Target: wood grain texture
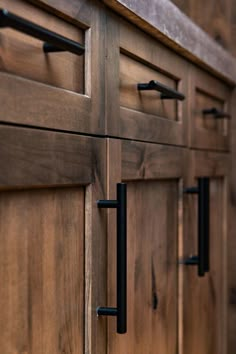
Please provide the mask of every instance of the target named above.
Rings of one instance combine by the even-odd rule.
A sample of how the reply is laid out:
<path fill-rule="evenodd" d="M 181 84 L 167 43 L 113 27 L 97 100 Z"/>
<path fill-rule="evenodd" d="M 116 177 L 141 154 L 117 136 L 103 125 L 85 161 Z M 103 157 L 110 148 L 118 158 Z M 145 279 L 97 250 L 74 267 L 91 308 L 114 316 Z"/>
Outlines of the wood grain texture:
<path fill-rule="evenodd" d="M 26 78 L 53 86 L 84 94 L 84 83 L 85 79 L 84 75 L 85 71 L 84 66 L 84 55 L 79 56 L 66 52 L 46 54 L 42 50 L 43 42 L 30 36 L 28 36 L 17 31 L 9 29 L 1 29 L 0 38 L 1 57 L 0 70 L 6 72 L 14 74 Z M 5 8 L 9 11 L 25 19 L 84 45 L 84 31 L 77 26 L 74 26 L 42 10 L 23 1 L 7 0 L 1 0 L 0 4 L 1 8 Z"/>
<path fill-rule="evenodd" d="M 4 256 L 9 258 L 1 257 L 0 272 L 11 285 L 1 288 L 2 294 L 0 303 L 3 322 L 0 321 L 1 329 L 7 323 L 0 335 L 0 350 L 7 354 L 18 353 L 85 353 L 101 354 L 106 349 L 106 322 L 97 320 L 96 307 L 106 301 L 106 220 L 98 210 L 96 200 L 106 198 L 106 141 L 101 139 L 41 130 L 1 126 L 0 131 L 1 150 L 0 157 L 2 164 L 0 183 L 1 191 L 0 216 L 6 223 L 1 223 L 0 232 L 2 240 Z M 66 272 L 63 270 L 60 262 L 65 262 Z M 79 272 L 81 263 L 83 268 L 83 273 Z M 78 290 L 78 278 L 81 286 Z M 80 242 L 78 250 L 76 242 Z M 48 242 L 49 250 L 45 249 Z M 45 274 L 41 275 L 42 267 Z M 34 298 L 30 299 L 32 291 Z M 58 297 L 58 302 L 53 301 Z"/>
<path fill-rule="evenodd" d="M 127 183 L 128 201 L 128 230 L 127 235 L 128 241 L 128 325 L 127 334 L 121 336 L 116 334 L 116 322 L 114 318 L 108 319 L 108 353 L 117 354 L 149 353 L 160 352 L 170 354 L 177 351 L 178 333 L 177 325 L 178 311 L 177 259 L 178 255 L 179 225 L 179 181 L 183 175 L 184 161 L 184 149 L 178 148 L 170 148 L 153 144 L 109 139 L 108 148 L 108 175 L 110 199 L 116 198 L 115 187 L 117 182 L 122 181 Z M 109 247 L 108 270 L 108 304 L 113 307 L 116 302 L 116 223 L 115 212 L 110 210 L 108 220 L 109 237 L 108 242 Z M 146 170 L 146 174 L 137 176 L 139 168 L 136 164 L 137 159 Z M 169 160 L 169 170 L 165 169 L 162 164 L 165 160 Z"/>
<path fill-rule="evenodd" d="M 138 354 L 160 352 L 170 354 L 177 351 L 177 318 L 178 314 L 177 307 L 177 243 L 178 239 L 177 234 L 178 225 L 177 220 L 178 214 L 177 209 L 178 205 L 177 201 L 178 183 L 174 181 L 157 181 L 150 181 L 128 182 L 128 235 L 128 304 L 128 323 L 127 334 L 120 336 L 114 334 L 110 344 L 109 353 L 117 353 Z"/>
<path fill-rule="evenodd" d="M 185 130 L 187 118 L 187 100 L 182 101 L 170 100 L 160 100 L 157 92 L 146 91 L 138 92 L 133 88 L 136 80 L 136 86 L 138 82 L 148 82 L 151 78 L 178 90 L 187 96 L 187 79 L 189 71 L 189 64 L 184 60 L 152 38 L 125 21 L 120 21 L 120 50 L 121 54 L 120 59 L 120 117 L 121 121 L 120 126 L 120 135 L 125 137 L 144 141 L 164 143 L 178 145 L 187 145 Z M 155 104 L 151 101 L 156 97 Z M 121 62 L 125 57 L 125 63 Z"/>
<path fill-rule="evenodd" d="M 216 178 L 221 177 L 228 177 L 229 173 L 230 165 L 230 157 L 228 154 L 212 152 L 208 151 L 198 151 L 194 150 L 190 153 L 191 155 L 192 162 L 191 168 L 189 171 L 189 175 L 197 177 L 212 176 Z"/>
<path fill-rule="evenodd" d="M 185 134 L 187 115 L 187 101 L 165 100 L 160 100 L 160 94 L 155 91 L 137 91 L 137 84 L 148 82 L 151 80 L 158 80 L 162 83 L 178 90 L 187 96 L 187 81 L 189 65 L 186 61 L 179 57 L 149 36 L 113 14 L 108 13 L 107 18 L 108 23 L 107 34 L 107 39 L 108 53 L 106 61 L 106 109 L 107 131 L 109 135 L 150 142 L 155 142 L 179 145 L 186 145 Z"/>
<path fill-rule="evenodd" d="M 122 54 L 120 56 L 120 106 L 145 113 L 154 115 L 175 121 L 178 119 L 177 108 L 177 103 L 174 99 L 167 102 L 165 100 L 161 100 L 160 95 L 157 91 L 137 91 L 137 83 L 148 83 L 152 80 L 155 80 L 173 89 L 177 89 L 177 82 L 165 75 L 133 59 L 126 55 Z"/>
<path fill-rule="evenodd" d="M 197 64 L 205 68 L 219 77 L 223 78 L 230 83 L 236 83 L 236 66 L 234 58 L 208 36 L 173 4 L 169 1 L 164 0 L 158 1 L 149 0 L 148 2 L 141 2 L 138 0 L 131 1 L 127 0 L 102 0 L 107 5 L 120 14 L 173 49 L 180 54 Z"/>
<path fill-rule="evenodd" d="M 184 160 L 185 153 L 184 149 L 175 147 L 155 144 L 150 144 L 131 141 L 122 141 L 122 180 L 142 180 L 167 178 L 180 178 L 183 176 Z"/>
<path fill-rule="evenodd" d="M 230 51 L 234 54 L 232 55 L 236 56 L 236 44 L 235 46 L 236 40 L 236 6 L 236 2 L 235 0 L 231 0 L 231 5 L 230 9 L 231 13 L 231 20 L 230 24 L 231 28 L 231 38 Z"/>
<path fill-rule="evenodd" d="M 197 277 L 197 267 L 187 267 L 183 264 L 183 305 L 183 332 L 182 337 L 183 353 L 197 353 L 201 352 L 208 353 L 227 353 L 227 335 L 228 331 L 227 326 L 227 272 L 228 212 L 228 183 L 229 165 L 228 154 L 213 153 L 200 151 L 193 151 L 189 157 L 189 169 L 186 187 L 197 185 L 196 178 L 205 176 L 210 178 L 210 271 L 203 277 Z M 184 231 L 183 258 L 198 254 L 197 211 L 197 196 L 184 194 Z"/>
<path fill-rule="evenodd" d="M 54 13 L 63 18 L 68 19 L 71 21 L 75 21 L 80 19 L 81 17 L 81 24 L 83 23 L 88 27 L 92 26 L 91 19 L 89 19 L 89 13 L 91 8 L 97 0 L 72 0 L 65 2 L 67 1 L 61 0 L 26 0 L 29 2 L 35 4 L 35 5 L 44 9 L 48 12 L 50 12 Z"/>
<path fill-rule="evenodd" d="M 226 353 L 225 339 L 227 334 L 226 321 L 226 298 L 225 293 L 226 289 L 225 270 L 226 272 L 225 256 L 226 240 L 224 230 L 224 223 L 226 215 L 223 208 L 224 202 L 224 184 L 223 179 L 217 179 L 211 178 L 210 187 L 211 192 L 210 207 L 210 272 L 206 274 L 203 278 L 197 277 L 197 267 L 185 267 L 184 272 L 184 303 L 183 348 L 183 353 L 199 353 L 199 351 L 205 353 Z M 185 219 L 188 224 L 184 244 L 184 254 L 185 258 L 197 254 L 197 200 L 196 196 L 187 196 L 188 201 L 185 200 Z"/>
<path fill-rule="evenodd" d="M 226 151 L 230 149 L 230 142 L 231 120 L 235 117 L 232 115 L 232 119 L 226 118 L 216 119 L 215 117 L 208 115 L 203 115 L 202 110 L 212 108 L 216 108 L 223 112 L 230 113 L 230 108 L 232 91 L 230 87 L 198 68 L 192 66 L 190 72 L 190 87 L 189 85 L 190 92 L 189 99 L 190 113 L 189 136 L 189 146 L 193 148 Z"/>
<path fill-rule="evenodd" d="M 101 211 L 97 206 L 97 200 L 102 199 L 106 199 L 107 174 L 106 145 L 105 140 L 103 140 L 101 149 L 96 148 L 96 163 L 94 160 L 91 166 L 96 166 L 95 173 L 95 178 L 94 182 L 88 185 L 86 189 L 85 200 L 85 272 L 85 316 L 84 320 L 85 326 L 85 345 L 84 352 L 87 354 L 96 354 L 105 353 L 107 344 L 106 321 L 104 318 L 98 318 L 96 311 L 97 307 L 105 305 L 107 300 L 107 228 L 105 210 Z"/>
<path fill-rule="evenodd" d="M 84 331 L 84 192 L 82 188 L 58 190 L 1 192 L 0 212 L 1 222 L 0 230 L 1 240 L 1 251 L 0 270 L 1 278 L 4 283 L 0 290 L 0 310 L 1 314 L 0 327 L 0 351 L 7 354 L 18 353 L 71 353 L 82 354 L 84 343 L 83 335 Z"/>
<path fill-rule="evenodd" d="M 98 155 L 103 154 L 104 143 L 98 139 L 83 137 L 67 134 L 58 133 L 29 129 L 0 126 L 0 157 L 2 165 L 0 179 L 0 188 L 33 187 L 42 187 L 50 185 L 54 186 L 59 185 L 85 185 L 94 182 L 99 171 Z"/>
<path fill-rule="evenodd" d="M 233 9 L 233 0 L 218 0 L 208 1 L 207 4 L 201 0 L 197 2 L 192 0 L 172 0 L 173 4 L 174 3 L 196 23 L 200 27 L 206 32 L 218 43 L 225 48 L 229 50 L 231 49 L 231 30 L 230 26 L 231 18 L 231 12 Z M 202 10 L 204 6 L 204 12 Z"/>
<path fill-rule="evenodd" d="M 229 228 L 228 251 L 228 337 L 228 353 L 231 354 L 235 353 L 236 343 L 236 335 L 235 337 L 236 329 L 236 275 L 235 271 L 236 267 L 236 256 L 235 258 L 236 250 L 236 221 L 235 217 L 236 209 L 236 166 L 235 162 L 236 150 L 236 120 L 233 118 L 231 127 L 232 131 L 231 146 L 232 152 L 230 158 L 230 176 L 229 181 L 230 185 L 229 190 L 229 198 L 230 202 L 229 207 Z M 231 110 L 232 114 L 236 111 L 236 91 L 234 91 Z"/>
<path fill-rule="evenodd" d="M 64 53 L 51 53 L 45 56 L 39 60 L 40 67 L 37 73 L 38 64 L 31 58 L 30 66 L 26 59 L 29 49 L 26 44 L 19 44 L 17 38 L 22 35 L 9 30 L 11 34 L 13 49 L 19 52 L 19 60 L 17 65 L 13 59 L 12 50 L 2 51 L 3 72 L 1 74 L 1 101 L 3 112 L 1 121 L 22 124 L 94 134 L 101 134 L 105 132 L 104 111 L 104 32 L 104 14 L 97 3 L 96 7 L 93 2 L 85 2 L 77 11 L 72 7 L 68 7 L 68 11 L 64 17 L 60 11 L 66 6 L 61 0 L 56 9 L 40 2 L 33 2 L 36 7 L 22 1 L 22 7 L 19 2 L 12 1 L 8 7 L 21 16 L 33 16 L 37 23 L 37 18 L 46 25 L 59 28 L 63 24 L 64 31 L 70 33 L 78 39 L 84 37 L 85 49 L 85 55 L 79 58 L 75 55 Z M 58 60 L 55 67 L 50 59 L 53 55 L 73 57 L 77 64 L 71 66 L 71 62 L 63 61 L 63 65 Z M 70 87 L 61 84 L 65 77 Z M 72 92 L 72 83 L 78 92 Z M 15 73 L 20 76 L 10 75 L 9 71 Z M 8 70 L 8 63 L 14 70 Z M 55 86 L 59 83 L 64 89 Z M 43 83 L 35 81 L 38 77 Z M 3 0 L 3 4 L 8 4 L 7 0 Z M 18 77 L 27 75 L 27 79 Z M 60 75 L 55 71 L 60 69 Z M 67 20 L 63 22 L 59 17 Z M 42 7 L 46 11 L 37 8 Z M 78 60 L 84 64 L 78 64 Z M 15 48 L 15 39 L 17 48 Z"/>

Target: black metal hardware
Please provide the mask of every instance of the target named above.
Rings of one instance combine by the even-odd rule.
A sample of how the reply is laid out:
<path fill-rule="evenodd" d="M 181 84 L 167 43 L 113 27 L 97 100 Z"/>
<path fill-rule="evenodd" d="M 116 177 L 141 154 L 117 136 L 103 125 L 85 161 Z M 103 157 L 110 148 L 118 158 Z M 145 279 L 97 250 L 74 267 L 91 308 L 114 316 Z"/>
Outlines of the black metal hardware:
<path fill-rule="evenodd" d="M 214 117 L 214 118 L 218 119 L 225 118 L 229 118 L 232 116 L 229 113 L 221 111 L 218 109 L 214 107 L 213 107 L 209 109 L 204 109 L 202 110 L 202 114 L 205 116 L 209 115 L 213 115 Z"/>
<path fill-rule="evenodd" d="M 144 90 L 155 90 L 161 93 L 160 97 L 162 98 L 160 99 L 171 99 L 184 100 L 186 96 L 176 90 L 173 89 L 157 81 L 153 80 L 152 80 L 148 83 L 138 83 L 137 87 L 139 91 Z"/>
<path fill-rule="evenodd" d="M 22 18 L 11 13 L 5 9 L 0 9 L 0 28 L 9 27 L 41 40 L 45 42 L 43 46 L 44 53 L 45 52 L 68 51 L 73 53 L 77 55 L 82 55 L 85 51 L 85 47 L 81 44 L 74 41 L 42 27 Z"/>
<path fill-rule="evenodd" d="M 199 263 L 199 257 L 197 256 L 192 256 L 188 258 L 182 262 L 182 264 L 187 265 L 192 265 L 190 266 L 194 265 L 198 265 Z"/>
<path fill-rule="evenodd" d="M 198 194 L 198 256 L 192 256 L 187 259 L 183 261 L 183 264 L 188 265 L 198 265 L 198 276 L 204 276 L 205 272 L 209 272 L 209 253 L 210 249 L 209 240 L 210 229 L 209 218 L 209 202 L 210 204 L 209 195 L 209 178 L 205 177 L 200 177 L 202 178 L 198 178 L 198 187 L 192 187 L 184 189 L 184 192 L 192 194 L 194 193 Z"/>
<path fill-rule="evenodd" d="M 202 249 L 204 261 L 204 272 L 208 272 L 210 268 L 209 263 L 210 263 L 209 259 L 210 245 L 210 183 L 209 178 L 205 177 L 199 179 L 199 214 L 200 212 L 199 219 L 199 224 L 201 228 L 200 232 L 204 235 Z"/>
<path fill-rule="evenodd" d="M 117 183 L 117 200 L 101 200 L 97 201 L 97 206 L 100 208 L 117 208 L 117 308 L 101 307 L 97 307 L 97 315 L 108 316 L 117 316 L 117 333 L 122 334 L 126 333 L 127 329 L 127 187 L 125 183 Z"/>

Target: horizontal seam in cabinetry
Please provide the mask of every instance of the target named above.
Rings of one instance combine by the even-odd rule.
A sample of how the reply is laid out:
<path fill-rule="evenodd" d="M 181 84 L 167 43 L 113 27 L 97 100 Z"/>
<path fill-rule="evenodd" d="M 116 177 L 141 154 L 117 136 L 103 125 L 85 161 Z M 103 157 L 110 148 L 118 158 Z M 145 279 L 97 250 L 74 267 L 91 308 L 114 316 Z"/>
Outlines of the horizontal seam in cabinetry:
<path fill-rule="evenodd" d="M 180 145 L 162 142 L 156 142 L 144 140 L 135 139 L 109 135 L 97 134 L 92 133 L 78 132 L 53 128 L 43 127 L 31 125 L 23 124 L 12 123 L 10 122 L 0 121 L 0 127 L 5 126 L 30 129 L 45 131 L 51 132 L 55 132 L 68 134 L 81 136 L 85 136 L 93 138 L 97 138 L 104 139 L 108 138 L 113 139 L 127 141 L 132 141 L 136 142 L 152 144 L 157 145 L 163 145 L 170 146 L 187 149 L 192 150 L 206 151 L 213 152 L 226 153 L 230 153 L 230 150 L 217 150 L 213 149 L 197 148 L 193 148 L 187 145 Z"/>

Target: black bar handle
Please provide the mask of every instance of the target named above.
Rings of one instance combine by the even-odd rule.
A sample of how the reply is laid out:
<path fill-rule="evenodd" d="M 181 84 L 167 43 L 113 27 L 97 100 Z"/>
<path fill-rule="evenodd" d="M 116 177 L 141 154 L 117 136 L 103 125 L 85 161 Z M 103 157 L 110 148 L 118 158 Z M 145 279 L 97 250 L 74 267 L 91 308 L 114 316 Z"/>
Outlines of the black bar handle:
<path fill-rule="evenodd" d="M 97 201 L 97 206 L 100 208 L 117 208 L 117 308 L 103 307 L 97 307 L 97 315 L 106 316 L 117 316 L 117 333 L 122 334 L 127 333 L 127 185 L 124 183 L 117 183 L 117 200 L 101 200 Z"/>
<path fill-rule="evenodd" d="M 160 99 L 172 99 L 183 100 L 185 99 L 185 95 L 181 93 L 176 90 L 169 87 L 157 81 L 153 80 L 152 80 L 148 83 L 138 83 L 137 88 L 139 91 L 144 90 L 155 90 L 161 93 L 160 97 L 162 98 Z"/>
<path fill-rule="evenodd" d="M 199 231 L 204 235 L 202 240 L 203 244 L 203 257 L 204 271 L 207 272 L 210 270 L 210 261 L 209 257 L 210 251 L 210 183 L 209 178 L 205 177 L 201 177 L 203 178 L 199 178 L 199 225 L 202 229 Z"/>
<path fill-rule="evenodd" d="M 203 108 L 202 113 L 204 116 L 213 115 L 215 119 L 230 118 L 231 118 L 231 115 L 228 113 L 220 110 L 214 107 L 208 109 L 204 109 Z"/>
<path fill-rule="evenodd" d="M 43 48 L 45 52 L 68 51 L 77 55 L 82 55 L 85 51 L 85 47 L 81 44 L 74 41 L 58 34 L 33 23 L 12 13 L 5 9 L 0 9 L 0 27 L 2 28 L 9 27 L 41 40 L 45 42 Z"/>
<path fill-rule="evenodd" d="M 198 179 L 198 187 L 192 187 L 184 189 L 184 192 L 192 194 L 194 193 L 198 194 L 198 256 L 192 256 L 187 259 L 183 261 L 183 264 L 188 265 L 198 265 L 198 276 L 204 276 L 205 272 L 209 272 L 209 263 L 210 241 L 210 221 L 209 223 L 210 217 L 209 211 L 210 199 L 210 185 L 208 177 L 202 177 Z"/>

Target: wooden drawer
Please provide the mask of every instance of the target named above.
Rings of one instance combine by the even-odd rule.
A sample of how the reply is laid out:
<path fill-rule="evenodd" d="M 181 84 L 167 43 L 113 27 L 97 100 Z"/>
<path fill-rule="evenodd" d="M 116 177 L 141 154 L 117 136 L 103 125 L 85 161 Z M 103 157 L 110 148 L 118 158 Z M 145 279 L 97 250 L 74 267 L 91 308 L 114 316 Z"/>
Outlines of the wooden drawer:
<path fill-rule="evenodd" d="M 111 48 L 108 55 L 107 90 L 107 120 L 108 134 L 128 138 L 146 141 L 182 145 L 186 144 L 184 133 L 187 108 L 187 86 L 188 64 L 187 62 L 146 34 L 124 21 L 116 21 L 111 17 L 108 27 L 108 43 L 107 47 Z M 154 89 L 150 90 L 138 90 L 138 84 L 149 83 L 152 81 L 158 82 L 166 88 L 182 93 L 186 98 L 185 100 L 169 99 L 163 99 L 161 92 Z M 114 36 L 116 39 L 114 49 Z"/>
<path fill-rule="evenodd" d="M 43 48 L 43 41 L 9 27 L 0 28 L 0 57 L 1 85 L 0 89 L 2 114 L 0 120 L 23 124 L 37 125 L 52 128 L 90 133 L 102 133 L 104 129 L 99 120 L 101 116 L 101 105 L 100 95 L 102 83 L 102 64 L 100 52 L 100 32 L 99 28 L 100 22 L 100 10 L 89 1 L 82 7 L 81 0 L 76 4 L 70 3 L 70 6 L 66 7 L 67 0 L 56 2 L 52 0 L 27 2 L 20 0 L 0 0 L 0 8 L 6 9 L 13 14 L 55 33 L 81 44 L 85 47 L 85 53 L 80 55 L 67 51 L 44 53 Z M 77 6 L 81 7 L 79 12 Z M 98 65 L 101 70 L 97 69 Z"/>
<path fill-rule="evenodd" d="M 215 150 L 229 150 L 230 115 L 230 100 L 231 92 L 230 87 L 215 78 L 207 73 L 197 68 L 193 68 L 191 72 L 191 91 L 190 114 L 190 147 Z"/>

